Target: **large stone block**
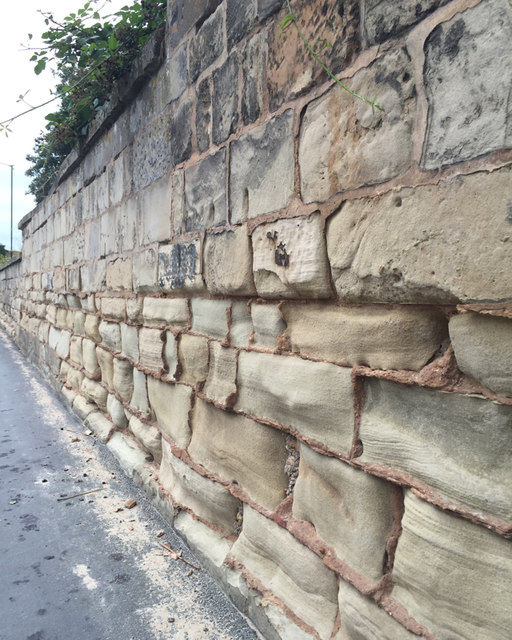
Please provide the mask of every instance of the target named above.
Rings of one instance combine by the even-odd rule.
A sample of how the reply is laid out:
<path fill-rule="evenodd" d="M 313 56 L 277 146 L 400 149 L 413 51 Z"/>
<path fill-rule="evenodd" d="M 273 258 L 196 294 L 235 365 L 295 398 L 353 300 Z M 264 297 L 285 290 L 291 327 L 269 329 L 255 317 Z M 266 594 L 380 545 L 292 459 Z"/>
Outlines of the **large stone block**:
<path fill-rule="evenodd" d="M 282 219 L 272 223 L 266 223 L 257 227 L 252 234 L 254 280 L 259 296 L 274 298 L 287 297 L 323 298 L 332 296 L 327 255 L 323 230 L 323 222 L 319 214 L 314 214 L 308 217 Z"/>
<path fill-rule="evenodd" d="M 230 195 L 231 223 L 237 224 L 260 215 L 285 208 L 289 203 L 293 195 L 294 179 L 293 112 L 289 110 L 268 122 L 253 129 L 233 142 L 231 146 L 230 179 Z"/>
<path fill-rule="evenodd" d="M 192 438 L 188 449 L 193 460 L 221 477 L 225 481 L 234 482 L 247 492 L 250 497 L 266 509 L 274 510 L 284 498 L 288 480 L 284 469 L 287 455 L 285 434 L 275 429 L 255 422 L 243 416 L 220 410 L 201 400 L 197 400 L 192 413 Z"/>
<path fill-rule="evenodd" d="M 483 300 L 511 300 L 512 272 L 508 267 L 512 260 L 512 244 L 509 240 L 511 227 L 508 214 L 511 171 L 509 167 L 489 173 L 482 173 L 440 181 L 439 184 L 407 189 L 372 199 L 364 198 L 345 203 L 327 222 L 327 246 L 334 282 L 339 296 L 342 300 L 362 302 L 450 303 Z"/>
<path fill-rule="evenodd" d="M 189 77 L 191 82 L 195 82 L 198 76 L 220 56 L 224 48 L 224 41 L 222 35 L 224 27 L 225 17 L 225 12 L 223 7 L 221 6 L 203 23 L 193 39 L 190 42 L 188 50 L 188 57 Z"/>
<path fill-rule="evenodd" d="M 205 337 L 182 334 L 179 341 L 178 352 L 179 361 L 181 370 L 180 381 L 194 385 L 199 382 L 204 382 L 208 374 L 209 350 L 208 341 Z"/>
<path fill-rule="evenodd" d="M 169 240 L 171 233 L 171 177 L 165 176 L 150 186 L 141 194 L 139 202 L 141 222 L 142 226 L 142 245 Z"/>
<path fill-rule="evenodd" d="M 393 523 L 393 503 L 392 488 L 389 483 L 352 468 L 338 459 L 321 455 L 302 445 L 300 451 L 299 474 L 294 488 L 293 509 L 293 517 L 310 522 L 314 526 L 318 536 L 335 549 L 337 556 L 354 570 L 369 580 L 376 582 L 382 577 L 386 554 L 386 545 Z"/>
<path fill-rule="evenodd" d="M 163 366 L 163 355 L 164 343 L 162 337 L 162 331 L 159 329 L 153 329 L 144 327 L 139 330 L 139 362 L 141 366 L 157 373 L 161 371 Z"/>
<path fill-rule="evenodd" d="M 391 597 L 405 607 L 410 615 L 426 626 L 432 634 L 440 638 L 463 638 L 469 640 L 507 640 L 510 635 L 512 575 L 512 543 L 483 528 L 448 514 L 416 498 L 411 492 L 407 492 L 405 500 L 405 513 L 402 523 L 403 529 L 396 552 L 393 575 L 394 588 Z"/>
<path fill-rule="evenodd" d="M 477 157 L 495 150 L 512 147 L 512 135 L 509 88 L 512 83 L 512 51 L 509 45 L 512 37 L 512 6 L 504 0 L 486 0 L 475 6 L 455 15 L 452 19 L 437 26 L 430 35 L 425 44 L 425 57 L 424 74 L 429 106 L 427 130 L 423 153 L 422 164 L 425 169 L 433 169 Z"/>
<path fill-rule="evenodd" d="M 227 0 L 226 5 L 226 26 L 228 51 L 247 35 L 247 34 L 256 23 L 256 0 Z"/>
<path fill-rule="evenodd" d="M 183 162 L 189 158 L 192 152 L 192 129 L 193 107 L 193 101 L 191 97 L 185 94 L 185 96 L 173 110 L 172 119 L 170 120 L 171 153 L 172 162 L 174 166 Z"/>
<path fill-rule="evenodd" d="M 73 336 L 70 341 L 70 345 L 69 356 L 70 360 L 80 366 L 84 365 L 83 364 L 82 349 L 82 339 L 75 336 Z"/>
<path fill-rule="evenodd" d="M 228 324 L 227 315 L 229 311 L 229 302 L 226 300 L 211 300 L 196 298 L 191 299 L 192 323 L 192 331 L 196 333 L 204 334 L 214 338 L 225 339 L 228 331 Z"/>
<path fill-rule="evenodd" d="M 199 238 L 191 242 L 171 244 L 171 245 L 160 246 L 158 256 L 158 283 L 160 288 L 163 292 L 176 293 L 190 293 L 200 291 L 204 289 L 204 285 L 202 277 L 201 250 L 201 242 Z"/>
<path fill-rule="evenodd" d="M 117 258 L 107 263 L 106 270 L 106 280 L 107 288 L 111 290 L 121 290 L 132 291 L 132 258 Z"/>
<path fill-rule="evenodd" d="M 211 341 L 209 345 L 209 369 L 208 376 L 203 391 L 206 396 L 215 402 L 224 405 L 228 404 L 232 399 L 236 393 L 237 389 L 236 385 L 237 365 L 237 353 L 234 349 L 222 347 L 219 342 Z"/>
<path fill-rule="evenodd" d="M 179 44 L 185 34 L 196 24 L 201 25 L 213 12 L 221 2 L 221 0 L 197 0 L 192 3 L 187 0 L 174 0 L 169 4 L 168 11 L 170 41 L 173 48 Z M 212 32 L 214 32 L 217 25 L 213 25 Z"/>
<path fill-rule="evenodd" d="M 144 423 L 134 416 L 131 416 L 129 423 L 129 429 L 143 448 L 149 452 L 157 462 L 161 462 L 162 452 L 162 442 L 161 435 L 157 428 L 153 426 Z"/>
<path fill-rule="evenodd" d="M 109 394 L 107 398 L 107 412 L 111 417 L 113 424 L 119 428 L 123 429 L 127 427 L 128 422 L 123 404 L 112 394 Z"/>
<path fill-rule="evenodd" d="M 450 318 L 449 330 L 458 366 L 465 373 L 498 394 L 512 397 L 512 371 L 510 365 L 512 361 L 512 323 L 511 319 L 467 313 Z"/>
<path fill-rule="evenodd" d="M 205 241 L 204 258 L 204 274 L 208 291 L 213 295 L 254 295 L 256 291 L 253 280 L 251 243 L 244 225 L 218 234 L 208 234 Z"/>
<path fill-rule="evenodd" d="M 80 389 L 87 400 L 95 404 L 103 411 L 107 412 L 107 397 L 109 392 L 97 382 L 85 377 L 84 377 Z"/>
<path fill-rule="evenodd" d="M 102 320 L 99 325 L 98 331 L 102 339 L 103 344 L 107 347 L 115 351 L 121 351 L 121 334 L 120 325 L 117 323 L 104 321 Z"/>
<path fill-rule="evenodd" d="M 385 381 L 369 380 L 366 384 L 366 401 L 361 418 L 360 435 L 364 450 L 360 460 L 364 462 L 378 463 L 407 473 L 436 490 L 448 500 L 480 514 L 489 515 L 508 521 L 512 520 L 512 468 L 509 455 L 512 438 L 512 407 L 495 404 L 485 399 L 404 386 Z"/>
<path fill-rule="evenodd" d="M 113 365 L 113 355 L 108 351 L 99 347 L 96 348 L 96 353 L 101 372 L 101 378 L 102 382 L 106 384 L 110 389 L 114 389 L 113 376 L 114 372 Z"/>
<path fill-rule="evenodd" d="M 133 255 L 133 290 L 136 292 L 143 292 L 145 293 L 158 291 L 157 280 L 158 256 L 157 248 L 150 247 L 142 251 Z"/>
<path fill-rule="evenodd" d="M 283 321 L 279 308 L 276 304 L 267 304 L 251 303 L 251 313 L 254 330 L 253 344 L 257 346 L 269 348 L 275 348 L 277 345 L 277 339 L 287 327 Z"/>
<path fill-rule="evenodd" d="M 270 589 L 301 619 L 316 630 L 321 640 L 328 640 L 331 636 L 337 611 L 337 583 L 335 574 L 325 567 L 320 558 L 300 543 L 289 533 L 274 522 L 266 518 L 244 504 L 243 531 L 231 549 L 231 556 L 245 566 L 249 572 L 265 586 Z"/>
<path fill-rule="evenodd" d="M 130 251 L 136 248 L 140 243 L 142 239 L 142 227 L 140 223 L 141 214 L 139 210 L 140 206 L 140 200 L 138 196 L 130 198 L 124 202 L 118 211 L 117 220 L 118 246 L 120 251 Z"/>
<path fill-rule="evenodd" d="M 238 369 L 238 397 L 235 408 L 261 418 L 270 419 L 296 430 L 303 435 L 319 441 L 336 450 L 348 453 L 352 445 L 354 420 L 352 401 L 352 387 L 350 370 L 326 363 L 312 362 L 293 357 L 282 356 L 253 352 L 241 352 L 239 356 Z"/>
<path fill-rule="evenodd" d="M 54 350 L 59 357 L 64 359 L 69 356 L 70 342 L 71 336 L 70 332 L 62 330 L 57 329 L 51 325 L 49 333 L 49 344 L 50 348 Z"/>
<path fill-rule="evenodd" d="M 94 341 L 87 339 L 83 339 L 82 344 L 82 349 L 83 365 L 86 371 L 92 376 L 99 376 L 100 374 L 99 366 L 96 351 L 96 344 Z"/>
<path fill-rule="evenodd" d="M 147 386 L 145 373 L 135 368 L 133 370 L 133 392 L 130 401 L 130 405 L 143 414 L 147 416 L 151 413 L 148 402 Z"/>
<path fill-rule="evenodd" d="M 148 379 L 148 392 L 150 404 L 162 432 L 170 437 L 175 442 L 177 446 L 185 448 L 189 444 L 191 436 L 191 430 L 189 424 L 189 413 L 191 406 L 192 389 L 184 385 L 165 383 L 150 376 Z"/>
<path fill-rule="evenodd" d="M 113 388 L 114 390 L 124 402 L 129 403 L 132 396 L 134 387 L 133 382 L 133 366 L 127 361 L 116 358 L 113 361 Z"/>
<path fill-rule="evenodd" d="M 169 325 L 178 327 L 187 325 L 189 321 L 189 313 L 187 300 L 184 298 L 178 298 L 174 299 L 146 297 L 144 300 L 143 311 L 143 316 L 145 324 L 152 325 Z"/>
<path fill-rule="evenodd" d="M 187 50 L 186 43 L 177 49 L 172 55 L 169 60 L 168 67 L 166 71 L 168 87 L 167 102 L 172 102 L 180 97 L 187 87 Z"/>
<path fill-rule="evenodd" d="M 212 118 L 211 113 L 212 106 L 211 87 L 211 77 L 207 77 L 197 84 L 196 110 L 196 135 L 198 148 L 201 153 L 205 152 L 210 147 L 210 142 L 211 122 Z"/>
<path fill-rule="evenodd" d="M 253 327 L 251 315 L 248 307 L 248 303 L 244 301 L 236 301 L 232 303 L 231 310 L 229 340 L 232 345 L 241 346 L 248 346 L 252 335 L 253 335 Z"/>
<path fill-rule="evenodd" d="M 130 358 L 133 362 L 137 363 L 139 359 L 138 331 L 137 327 L 123 323 L 120 324 L 121 332 L 121 352 L 123 356 Z"/>
<path fill-rule="evenodd" d="M 335 636 L 335 640 L 417 640 L 418 636 L 410 632 L 402 626 L 384 610 L 378 607 L 376 603 L 364 596 L 348 583 L 340 579 L 338 598 L 341 617 L 341 627 L 339 633 Z"/>
<path fill-rule="evenodd" d="M 351 366 L 360 364 L 381 369 L 404 369 L 417 370 L 424 366 L 437 351 L 447 336 L 447 320 L 440 312 L 402 308 L 390 310 L 373 307 L 342 307 L 313 304 L 308 306 L 291 303 L 282 306 L 281 311 L 287 326 L 284 336 L 288 338 L 292 351 L 303 354 Z"/>
<path fill-rule="evenodd" d="M 159 474 L 159 479 L 164 489 L 168 490 L 175 501 L 179 504 L 189 509 L 198 516 L 222 528 L 229 533 L 234 533 L 237 522 L 237 514 L 240 502 L 230 494 L 228 490 L 220 484 L 200 475 L 179 459 L 172 454 L 170 445 L 163 440 L 162 445 L 163 454 Z"/>
<path fill-rule="evenodd" d="M 212 107 L 213 112 L 212 125 L 212 140 L 215 145 L 219 145 L 235 132 L 238 124 L 238 75 L 239 65 L 237 52 L 233 52 L 222 65 L 213 71 L 213 84 Z"/>
<path fill-rule="evenodd" d="M 112 298 L 106 297 L 104 298 L 100 298 L 99 301 L 101 313 L 106 319 L 111 320 L 118 320 L 116 321 L 124 320 L 125 316 L 125 302 L 124 298 Z"/>
<path fill-rule="evenodd" d="M 302 195 L 305 202 L 324 201 L 335 193 L 357 188 L 364 185 L 384 182 L 403 173 L 409 168 L 412 157 L 412 129 L 416 104 L 412 65 L 407 54 L 401 49 L 379 59 L 368 68 L 360 71 L 349 81 L 351 89 L 364 96 L 377 96 L 378 102 L 386 111 L 382 112 L 355 98 L 336 85 L 323 96 L 309 104 L 303 117 L 299 146 L 299 157 Z"/>
<path fill-rule="evenodd" d="M 263 108 L 264 92 L 264 84 L 263 80 L 264 70 L 264 60 L 265 44 L 264 33 L 260 32 L 249 40 L 243 52 L 242 66 L 243 80 L 241 92 L 241 115 L 244 123 L 249 124 L 257 120 L 260 116 Z"/>
<path fill-rule="evenodd" d="M 171 331 L 167 331 L 165 335 L 164 358 L 164 369 L 167 373 L 167 377 L 174 381 L 178 366 L 178 354 L 177 339 Z"/>
<path fill-rule="evenodd" d="M 135 190 L 139 191 L 160 178 L 167 172 L 171 162 L 171 148 L 174 141 L 171 136 L 171 114 L 167 111 L 150 121 L 136 133 L 133 144 L 133 177 Z"/>

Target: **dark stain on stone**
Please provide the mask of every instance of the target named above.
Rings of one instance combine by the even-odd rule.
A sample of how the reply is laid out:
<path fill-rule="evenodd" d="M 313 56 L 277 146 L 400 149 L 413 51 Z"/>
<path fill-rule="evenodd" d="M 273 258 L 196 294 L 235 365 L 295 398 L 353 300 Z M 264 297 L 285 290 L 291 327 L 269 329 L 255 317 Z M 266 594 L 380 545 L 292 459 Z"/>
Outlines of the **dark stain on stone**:
<path fill-rule="evenodd" d="M 507 206 L 507 214 L 506 219 L 508 223 L 512 224 L 512 202 L 509 202 Z"/>
<path fill-rule="evenodd" d="M 125 559 L 126 556 L 122 553 L 118 552 L 114 552 L 109 555 L 109 558 L 115 561 L 120 561 L 124 559 Z"/>
<path fill-rule="evenodd" d="M 24 522 L 23 529 L 25 531 L 39 531 L 37 524 L 38 522 L 38 518 L 31 514 L 25 514 L 19 517 Z"/>
<path fill-rule="evenodd" d="M 42 608 L 38 610 L 37 613 L 38 616 L 42 616 L 46 615 L 47 611 L 46 609 Z"/>
<path fill-rule="evenodd" d="M 45 636 L 43 631 L 38 631 L 28 636 L 27 635 L 27 640 L 45 640 Z"/>
<path fill-rule="evenodd" d="M 465 32 L 464 20 L 459 19 L 450 27 L 446 35 L 444 43 L 443 52 L 449 59 L 453 60 L 459 54 L 459 43 Z"/>
<path fill-rule="evenodd" d="M 114 579 L 110 581 L 110 584 L 124 584 L 128 583 L 131 579 L 130 575 L 124 574 L 117 574 Z"/>

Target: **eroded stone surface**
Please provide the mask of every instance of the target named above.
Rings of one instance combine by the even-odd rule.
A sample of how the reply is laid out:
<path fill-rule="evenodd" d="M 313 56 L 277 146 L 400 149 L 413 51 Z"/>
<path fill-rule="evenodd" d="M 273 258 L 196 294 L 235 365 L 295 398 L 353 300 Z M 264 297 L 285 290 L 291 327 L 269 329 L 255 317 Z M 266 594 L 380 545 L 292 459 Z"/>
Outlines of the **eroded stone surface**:
<path fill-rule="evenodd" d="M 377 96 L 377 102 L 385 109 L 384 113 L 355 98 L 336 85 L 323 96 L 308 105 L 302 122 L 299 146 L 299 159 L 301 178 L 301 192 L 306 202 L 323 201 L 335 193 L 369 184 L 381 183 L 405 172 L 410 166 L 412 155 L 412 129 L 416 103 L 412 67 L 407 53 L 403 49 L 387 55 L 356 74 L 348 83 L 351 89 L 364 96 Z"/>
<path fill-rule="evenodd" d="M 204 258 L 204 272 L 206 284 L 209 292 L 214 295 L 252 295 L 256 293 L 253 281 L 252 266 L 252 258 L 250 242 L 245 225 L 217 234 L 208 234 L 205 241 Z"/>
<path fill-rule="evenodd" d="M 190 80 L 194 82 L 201 73 L 216 60 L 223 50 L 223 38 L 219 37 L 219 33 L 222 31 L 224 22 L 224 9 L 220 7 L 204 22 L 190 43 L 188 50 L 188 63 Z"/>
<path fill-rule="evenodd" d="M 254 280 L 258 294 L 263 297 L 276 298 L 283 297 L 287 298 L 294 297 L 315 298 L 332 297 L 329 273 L 329 268 L 323 232 L 323 223 L 319 214 L 314 214 L 308 217 L 282 219 L 275 222 L 262 224 L 255 229 L 252 235 Z"/>
<path fill-rule="evenodd" d="M 192 332 L 204 334 L 214 338 L 223 339 L 226 337 L 228 329 L 227 319 L 227 315 L 229 308 L 229 301 L 225 300 L 211 300 L 195 298 L 191 300 L 192 320 Z"/>
<path fill-rule="evenodd" d="M 251 314 L 245 301 L 232 302 L 229 338 L 231 344 L 239 346 L 248 346 L 253 330 Z"/>
<path fill-rule="evenodd" d="M 226 171 L 225 148 L 205 158 L 185 171 L 184 202 L 181 216 L 179 211 L 175 218 L 174 224 L 177 233 L 206 229 L 225 224 L 227 220 L 227 209 L 225 175 Z"/>
<path fill-rule="evenodd" d="M 277 347 L 277 338 L 283 332 L 286 327 L 281 316 L 279 309 L 276 304 L 265 304 L 251 303 L 251 313 L 254 330 L 254 343 L 256 346 L 273 348 Z"/>
<path fill-rule="evenodd" d="M 408 491 L 405 498 L 405 514 L 402 522 L 403 528 L 396 552 L 393 575 L 394 587 L 391 597 L 405 606 L 409 613 L 439 638 L 452 637 L 480 640 L 484 628 L 485 637 L 491 640 L 507 640 L 510 634 L 510 620 L 512 613 L 510 594 L 512 587 L 512 546 L 510 542 L 484 528 L 448 514 L 417 498 Z"/>
<path fill-rule="evenodd" d="M 402 35 L 409 28 L 418 23 L 435 10 L 445 4 L 449 0 L 420 0 L 413 3 L 406 0 L 366 0 L 365 11 L 365 31 L 370 44 L 381 43 L 390 38 Z"/>
<path fill-rule="evenodd" d="M 107 398 L 107 411 L 111 417 L 113 424 L 119 428 L 123 429 L 127 427 L 128 422 L 123 405 L 113 394 L 109 394 Z"/>
<path fill-rule="evenodd" d="M 114 390 L 124 402 L 129 403 L 133 393 L 133 366 L 127 361 L 116 358 L 113 361 L 113 388 Z"/>
<path fill-rule="evenodd" d="M 219 342 L 213 341 L 209 345 L 209 370 L 205 385 L 203 390 L 206 396 L 212 400 L 223 405 L 228 403 L 236 393 L 237 353 L 234 349 L 223 347 Z"/>
<path fill-rule="evenodd" d="M 87 400 L 95 404 L 103 411 L 107 411 L 107 398 L 108 392 L 99 383 L 88 378 L 84 378 L 81 384 L 81 388 L 80 389 Z"/>
<path fill-rule="evenodd" d="M 422 160 L 423 168 L 432 169 L 470 159 L 500 148 L 510 148 L 512 144 L 512 125 L 510 109 L 510 87 L 512 83 L 512 51 L 509 45 L 512 38 L 512 7 L 504 0 L 486 0 L 473 7 L 455 15 L 452 19 L 437 26 L 430 35 L 425 44 L 425 82 L 429 103 L 428 125 Z"/>
<path fill-rule="evenodd" d="M 151 407 L 155 414 L 157 421 L 162 432 L 168 435 L 179 447 L 187 447 L 190 441 L 191 432 L 188 420 L 188 415 L 191 405 L 191 397 L 192 391 L 188 386 L 165 383 L 150 376 L 148 379 L 148 391 Z"/>
<path fill-rule="evenodd" d="M 244 504 L 243 532 L 231 549 L 231 556 L 240 562 L 258 579 L 269 588 L 300 618 L 317 630 L 322 640 L 329 640 L 337 611 L 337 587 L 335 574 L 324 566 L 321 559 L 291 536 L 287 531 Z"/>
<path fill-rule="evenodd" d="M 181 372 L 180 381 L 195 385 L 196 383 L 205 381 L 208 374 L 209 348 L 207 339 L 205 337 L 182 334 L 180 338 L 178 350 Z"/>
<path fill-rule="evenodd" d="M 229 482 L 236 481 L 257 503 L 270 510 L 274 510 L 284 498 L 288 482 L 284 469 L 287 456 L 285 435 L 277 430 L 257 423 L 245 417 L 217 409 L 213 405 L 197 399 L 192 416 L 192 438 L 188 450 L 194 461 L 217 474 L 224 480 Z"/>
<path fill-rule="evenodd" d="M 196 292 L 204 289 L 204 285 L 201 273 L 202 272 L 200 240 L 198 239 L 188 243 L 178 243 L 164 246 L 160 246 L 158 257 L 158 281 L 160 289 L 165 292 Z"/>
<path fill-rule="evenodd" d="M 143 317 L 146 324 L 151 325 L 161 325 L 182 326 L 188 324 L 189 314 L 187 300 L 183 298 L 167 299 L 169 298 L 154 298 L 148 297 L 144 299 L 143 308 Z"/>
<path fill-rule="evenodd" d="M 139 330 L 139 361 L 141 366 L 159 373 L 163 366 L 163 351 L 164 345 L 162 337 L 162 333 L 160 329 L 153 329 L 144 327 Z"/>
<path fill-rule="evenodd" d="M 160 433 L 156 427 L 144 423 L 134 416 L 131 416 L 129 423 L 129 429 L 131 432 L 140 443 L 153 457 L 157 462 L 161 462 L 162 452 L 162 441 Z"/>
<path fill-rule="evenodd" d="M 289 340 L 292 351 L 352 366 L 359 364 L 381 369 L 409 369 L 416 370 L 424 366 L 439 349 L 443 341 L 447 336 L 447 320 L 440 312 L 424 310 L 366 308 L 329 306 L 316 304 L 306 306 L 292 303 L 283 305 L 281 312 L 287 325 L 284 334 Z"/>
<path fill-rule="evenodd" d="M 449 324 L 450 335 L 458 366 L 465 373 L 500 395 L 512 396 L 512 372 L 510 364 L 512 360 L 512 319 L 480 315 L 473 313 L 468 313 L 452 317 Z"/>
<path fill-rule="evenodd" d="M 238 54 L 235 52 L 228 57 L 224 64 L 213 72 L 213 99 L 212 140 L 215 145 L 218 145 L 225 141 L 230 135 L 236 131 L 238 120 L 238 94 L 237 90 L 238 80 Z"/>
<path fill-rule="evenodd" d="M 110 389 L 113 389 L 113 361 L 114 359 L 112 354 L 106 350 L 99 347 L 96 348 L 96 353 L 101 372 L 101 378 L 102 382 L 106 384 Z"/>
<path fill-rule="evenodd" d="M 130 405 L 143 414 L 149 415 L 150 411 L 148 403 L 146 376 L 143 372 L 135 368 L 133 370 L 133 392 L 130 401 Z"/>
<path fill-rule="evenodd" d="M 302 434 L 313 438 L 337 450 L 348 452 L 351 448 L 353 436 L 353 424 L 352 389 L 350 370 L 326 363 L 310 362 L 297 358 L 250 352 L 241 352 L 239 356 L 238 371 L 238 397 L 235 408 L 261 418 L 267 418 L 297 430 Z"/>
<path fill-rule="evenodd" d="M 137 327 L 122 323 L 120 324 L 121 332 L 121 339 L 122 347 L 121 349 L 122 355 L 127 357 L 137 363 L 139 358 L 138 331 Z"/>
<path fill-rule="evenodd" d="M 360 461 L 380 463 L 406 472 L 437 490 L 451 502 L 460 504 L 476 512 L 508 521 L 512 520 L 512 468 L 509 455 L 512 436 L 512 407 L 495 404 L 485 399 L 400 385 L 386 381 L 370 380 L 366 382 L 366 403 L 363 410 L 359 437 L 364 445 Z"/>
<path fill-rule="evenodd" d="M 509 218 L 511 169 L 507 167 L 489 174 L 484 172 L 443 181 L 436 185 L 406 189 L 379 197 L 348 202 L 327 221 L 327 247 L 337 293 L 342 300 L 362 302 L 438 302 L 445 304 L 461 301 L 494 300 L 511 300 L 512 270 L 507 267 L 512 261 L 511 227 Z"/>

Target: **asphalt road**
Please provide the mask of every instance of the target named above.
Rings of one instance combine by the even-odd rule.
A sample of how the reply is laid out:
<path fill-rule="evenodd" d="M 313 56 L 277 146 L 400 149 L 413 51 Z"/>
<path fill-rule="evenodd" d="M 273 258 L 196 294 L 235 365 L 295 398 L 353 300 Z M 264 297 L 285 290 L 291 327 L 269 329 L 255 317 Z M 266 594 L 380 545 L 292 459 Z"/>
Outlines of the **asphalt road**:
<path fill-rule="evenodd" d="M 195 565 L 200 564 L 137 488 L 127 479 L 108 449 L 95 441 L 31 365 L 27 363 L 4 332 L 0 332 L 0 640 L 256 640 L 258 636 L 204 571 L 167 556 L 158 543 L 164 541 Z M 128 499 L 136 499 L 137 505 L 130 510 L 124 505 Z M 97 489 L 92 493 L 65 500 L 59 499 Z"/>

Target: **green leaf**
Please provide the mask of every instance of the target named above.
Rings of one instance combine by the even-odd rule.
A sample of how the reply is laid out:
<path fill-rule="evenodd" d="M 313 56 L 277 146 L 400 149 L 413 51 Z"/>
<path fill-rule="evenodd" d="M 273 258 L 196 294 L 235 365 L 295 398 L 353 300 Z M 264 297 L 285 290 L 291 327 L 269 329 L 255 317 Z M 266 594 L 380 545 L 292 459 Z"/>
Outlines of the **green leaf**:
<path fill-rule="evenodd" d="M 114 51 L 119 46 L 119 42 L 113 33 L 109 38 L 108 41 L 108 47 L 110 51 Z"/>
<path fill-rule="evenodd" d="M 283 33 L 287 27 L 293 22 L 295 21 L 294 16 L 290 14 L 288 14 L 282 21 L 280 24 L 280 28 Z"/>
<path fill-rule="evenodd" d="M 46 59 L 40 59 L 37 63 L 34 69 L 35 74 L 38 75 L 46 68 Z"/>

